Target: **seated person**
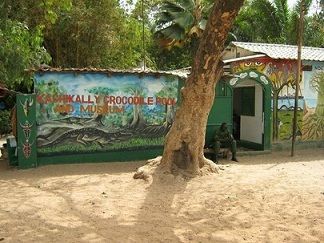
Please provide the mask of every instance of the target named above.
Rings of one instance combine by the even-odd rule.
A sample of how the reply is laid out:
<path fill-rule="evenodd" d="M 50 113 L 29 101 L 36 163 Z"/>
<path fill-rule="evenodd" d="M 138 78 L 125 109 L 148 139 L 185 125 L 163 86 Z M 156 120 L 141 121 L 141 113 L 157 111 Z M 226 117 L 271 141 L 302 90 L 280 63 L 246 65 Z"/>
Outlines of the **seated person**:
<path fill-rule="evenodd" d="M 232 154 L 232 161 L 234 161 L 238 162 L 237 158 L 236 157 L 236 142 L 233 137 L 230 133 L 227 128 L 227 124 L 224 122 L 216 133 L 214 139 L 215 142 L 214 147 L 214 158 L 213 160 L 216 164 L 218 161 L 218 156 L 221 147 L 224 148 L 229 148 Z"/>

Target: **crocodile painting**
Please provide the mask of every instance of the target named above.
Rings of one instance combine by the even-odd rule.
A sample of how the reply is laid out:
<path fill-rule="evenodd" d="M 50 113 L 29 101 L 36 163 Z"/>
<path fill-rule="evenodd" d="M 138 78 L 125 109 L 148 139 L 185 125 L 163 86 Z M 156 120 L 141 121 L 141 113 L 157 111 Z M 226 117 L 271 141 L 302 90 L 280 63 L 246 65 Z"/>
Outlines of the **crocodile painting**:
<path fill-rule="evenodd" d="M 149 149 L 159 149 L 163 147 L 165 136 L 169 130 L 175 116 L 178 91 L 179 77 L 172 75 L 140 75 L 132 73 L 118 73 L 110 75 L 105 72 L 77 72 L 68 70 L 63 72 L 48 72 L 40 73 L 35 76 L 35 92 L 37 97 L 36 102 L 37 150 L 39 156 L 82 154 L 88 154 L 105 152 L 142 151 Z M 110 112 L 104 112 L 98 107 L 107 107 Z M 76 97 L 87 97 L 86 99 Z"/>
<path fill-rule="evenodd" d="M 47 143 L 43 143 L 40 147 L 49 147 L 61 144 L 67 141 L 72 141 L 77 142 L 84 145 L 85 146 L 87 146 L 92 143 L 96 143 L 100 146 L 103 147 L 107 144 L 111 144 L 129 139 L 130 138 L 132 134 L 130 133 L 119 131 L 121 132 L 106 132 L 100 129 L 92 127 L 85 127 L 87 128 L 83 128 L 70 130 L 62 134 L 57 138 L 54 140 Z"/>

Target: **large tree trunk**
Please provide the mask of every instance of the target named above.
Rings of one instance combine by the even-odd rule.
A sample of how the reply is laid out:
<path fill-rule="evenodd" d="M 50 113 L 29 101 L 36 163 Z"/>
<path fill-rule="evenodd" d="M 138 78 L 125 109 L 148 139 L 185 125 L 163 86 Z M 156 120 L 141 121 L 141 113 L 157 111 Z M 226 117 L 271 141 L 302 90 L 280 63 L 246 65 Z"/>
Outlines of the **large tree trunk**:
<path fill-rule="evenodd" d="M 181 103 L 179 108 L 176 113 L 175 120 L 166 138 L 163 156 L 160 162 L 161 166 L 168 171 L 172 172 L 178 169 L 192 175 L 200 174 L 201 170 L 205 166 L 213 170 L 216 168 L 205 158 L 203 151 L 205 139 L 205 134 L 208 116 L 215 97 L 215 86 L 222 73 L 221 55 L 224 49 L 224 44 L 235 17 L 243 3 L 243 0 L 217 0 L 214 5 L 194 60 L 191 73 L 181 91 Z M 140 170 L 134 176 L 134 178 L 143 178 L 144 171 Z"/>

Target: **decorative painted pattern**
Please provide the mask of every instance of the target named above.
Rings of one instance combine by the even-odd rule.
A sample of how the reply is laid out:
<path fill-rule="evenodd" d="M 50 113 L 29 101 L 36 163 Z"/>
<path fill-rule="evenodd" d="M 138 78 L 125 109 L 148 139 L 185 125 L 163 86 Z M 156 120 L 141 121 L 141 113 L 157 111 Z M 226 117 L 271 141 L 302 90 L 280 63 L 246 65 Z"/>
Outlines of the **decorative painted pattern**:
<path fill-rule="evenodd" d="M 16 101 L 17 107 L 17 128 L 18 160 L 18 167 L 21 169 L 31 168 L 37 166 L 36 139 L 36 108 L 35 95 L 31 94 L 19 94 Z"/>

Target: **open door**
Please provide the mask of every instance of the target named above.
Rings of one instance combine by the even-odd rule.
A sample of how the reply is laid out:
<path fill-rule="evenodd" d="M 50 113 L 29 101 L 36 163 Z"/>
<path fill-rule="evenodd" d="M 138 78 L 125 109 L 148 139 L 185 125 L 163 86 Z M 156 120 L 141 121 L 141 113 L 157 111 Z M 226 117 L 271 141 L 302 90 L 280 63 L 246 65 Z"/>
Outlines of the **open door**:
<path fill-rule="evenodd" d="M 263 87 L 258 83 L 253 80 L 248 79 L 242 82 L 235 86 L 233 90 L 233 134 L 235 139 L 238 140 L 241 145 L 252 149 L 261 150 L 264 148 L 264 94 Z"/>

